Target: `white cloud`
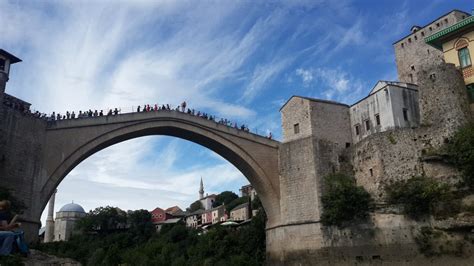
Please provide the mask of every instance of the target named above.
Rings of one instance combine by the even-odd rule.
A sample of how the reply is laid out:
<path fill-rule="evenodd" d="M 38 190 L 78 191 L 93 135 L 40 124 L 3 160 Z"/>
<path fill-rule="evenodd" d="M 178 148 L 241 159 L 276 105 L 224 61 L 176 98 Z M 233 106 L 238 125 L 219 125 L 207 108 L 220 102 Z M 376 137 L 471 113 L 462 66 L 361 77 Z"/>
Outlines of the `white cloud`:
<path fill-rule="evenodd" d="M 305 87 L 310 87 L 314 90 L 316 87 L 319 91 L 315 97 L 321 97 L 327 99 L 343 102 L 349 104 L 353 103 L 365 95 L 362 94 L 369 90 L 368 84 L 354 77 L 350 74 L 340 69 L 322 68 L 311 68 L 307 69 L 299 68 L 295 70 L 295 75 L 300 77 L 302 82 Z"/>

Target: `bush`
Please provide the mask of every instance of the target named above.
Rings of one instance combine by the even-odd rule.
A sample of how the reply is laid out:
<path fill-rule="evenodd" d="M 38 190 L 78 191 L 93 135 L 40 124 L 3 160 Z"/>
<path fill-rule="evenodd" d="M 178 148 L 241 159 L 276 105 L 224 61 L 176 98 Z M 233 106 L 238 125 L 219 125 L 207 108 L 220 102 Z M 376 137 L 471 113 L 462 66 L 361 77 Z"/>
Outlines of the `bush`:
<path fill-rule="evenodd" d="M 369 193 L 364 188 L 356 186 L 355 181 L 353 178 L 340 174 L 332 174 L 324 178 L 324 193 L 322 197 L 323 211 L 321 221 L 324 225 L 335 225 L 340 226 L 344 223 L 358 219 L 363 219 L 367 217 L 373 201 Z"/>
<path fill-rule="evenodd" d="M 472 190 L 474 189 L 474 123 L 470 123 L 459 130 L 453 137 L 447 145 L 447 152 L 449 157 L 449 161 L 455 165 L 462 172 L 464 184 Z"/>
<path fill-rule="evenodd" d="M 420 176 L 416 177 L 413 177 L 407 180 L 398 181 L 386 187 L 388 202 L 392 204 L 402 204 L 404 211 L 404 213 L 413 218 L 417 218 L 431 214 L 435 212 L 437 206 L 445 205 L 450 206 L 455 206 L 450 204 L 454 199 L 453 195 L 451 192 L 451 188 L 448 184 L 442 183 L 424 176 Z"/>

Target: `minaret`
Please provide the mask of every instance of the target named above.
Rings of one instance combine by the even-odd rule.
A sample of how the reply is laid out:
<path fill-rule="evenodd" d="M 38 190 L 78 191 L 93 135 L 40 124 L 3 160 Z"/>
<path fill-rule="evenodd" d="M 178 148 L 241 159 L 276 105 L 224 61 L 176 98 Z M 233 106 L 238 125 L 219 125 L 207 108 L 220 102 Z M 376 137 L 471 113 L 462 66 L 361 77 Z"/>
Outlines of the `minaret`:
<path fill-rule="evenodd" d="M 201 176 L 200 186 L 199 195 L 199 199 L 203 199 L 204 197 L 204 188 L 202 178 Z"/>
<path fill-rule="evenodd" d="M 44 241 L 45 243 L 50 242 L 52 242 L 54 239 L 54 217 L 53 219 L 54 211 L 55 195 L 57 191 L 58 190 L 55 190 L 52 195 L 49 202 L 48 210 L 48 214 L 46 222 L 45 234 Z"/>

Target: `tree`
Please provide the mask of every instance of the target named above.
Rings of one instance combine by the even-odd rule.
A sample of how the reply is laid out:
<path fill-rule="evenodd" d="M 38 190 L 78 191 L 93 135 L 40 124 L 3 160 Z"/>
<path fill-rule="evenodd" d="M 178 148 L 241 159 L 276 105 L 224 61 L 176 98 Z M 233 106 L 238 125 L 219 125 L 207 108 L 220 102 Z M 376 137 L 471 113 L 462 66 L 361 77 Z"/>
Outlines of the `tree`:
<path fill-rule="evenodd" d="M 447 145 L 447 150 L 449 158 L 449 161 L 462 171 L 464 184 L 472 190 L 474 189 L 474 123 L 471 123 L 458 130 L 450 141 Z"/>
<path fill-rule="evenodd" d="M 104 233 L 114 230 L 121 226 L 125 225 L 127 221 L 127 213 L 120 209 L 115 207 L 108 206 L 104 207 L 99 207 L 89 212 L 85 217 L 78 221 L 77 228 L 83 231 L 98 231 Z"/>
<path fill-rule="evenodd" d="M 238 198 L 238 195 L 230 191 L 225 191 L 216 196 L 216 198 L 212 206 L 215 207 L 217 207 L 223 204 L 227 205 L 228 204 L 232 202 L 234 200 Z"/>
<path fill-rule="evenodd" d="M 229 214 L 231 210 L 237 206 L 244 203 L 249 202 L 249 197 L 247 196 L 243 196 L 245 197 L 242 197 L 235 199 L 229 203 L 225 205 L 227 211 Z"/>
<path fill-rule="evenodd" d="M 130 231 L 136 236 L 141 238 L 145 238 L 153 233 L 155 230 L 154 226 L 151 220 L 151 213 L 146 210 L 141 209 L 143 210 L 129 211 L 127 214 L 127 221 L 130 226 Z"/>
<path fill-rule="evenodd" d="M 450 186 L 448 184 L 442 183 L 424 176 L 416 176 L 418 177 L 413 177 L 407 180 L 398 181 L 386 187 L 388 202 L 394 204 L 403 204 L 405 214 L 413 218 L 418 218 L 433 213 L 436 204 L 443 202 L 448 202 L 452 197 Z"/>
<path fill-rule="evenodd" d="M 188 212 L 194 212 L 201 209 L 205 209 L 204 208 L 200 200 L 198 200 L 194 202 L 187 208 Z"/>
<path fill-rule="evenodd" d="M 324 192 L 322 198 L 323 211 L 321 221 L 325 225 L 333 225 L 342 226 L 343 223 L 357 219 L 363 219 L 367 217 L 373 201 L 369 193 L 363 188 L 355 185 L 355 179 L 342 174 L 332 174 L 324 177 Z"/>

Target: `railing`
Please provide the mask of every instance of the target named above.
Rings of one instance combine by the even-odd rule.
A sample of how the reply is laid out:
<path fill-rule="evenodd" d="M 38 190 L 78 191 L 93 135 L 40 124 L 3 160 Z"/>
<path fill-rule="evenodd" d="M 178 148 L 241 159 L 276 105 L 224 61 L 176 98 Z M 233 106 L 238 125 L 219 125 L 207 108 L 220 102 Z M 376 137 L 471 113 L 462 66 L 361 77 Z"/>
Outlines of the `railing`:
<path fill-rule="evenodd" d="M 35 110 L 29 111 L 30 115 L 47 121 L 50 126 L 57 121 L 66 120 L 88 119 L 92 119 L 104 116 L 113 116 L 134 113 L 138 113 L 138 107 L 140 107 L 140 113 L 155 112 L 177 111 L 186 114 L 197 117 L 223 125 L 254 134 L 272 139 L 271 133 L 266 136 L 259 134 L 258 128 L 253 128 L 251 131 L 247 124 L 239 123 L 236 121 L 232 121 L 228 119 L 211 115 L 207 113 L 195 110 L 191 108 L 183 108 L 181 105 L 173 108 L 168 104 L 156 105 L 156 109 L 154 105 L 149 105 L 144 111 L 143 106 L 119 107 L 109 109 L 109 108 L 89 110 L 84 112 L 80 111 L 80 113 L 66 111 L 66 114 L 57 113 L 53 112 L 52 114 L 48 115 Z M 263 130 L 260 132 L 266 134 Z"/>

